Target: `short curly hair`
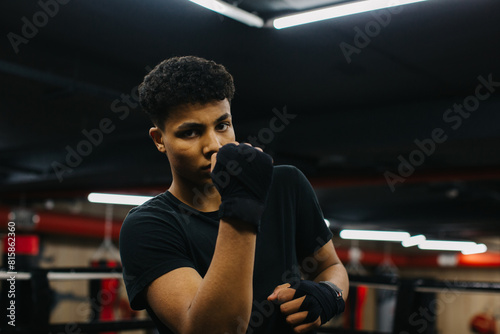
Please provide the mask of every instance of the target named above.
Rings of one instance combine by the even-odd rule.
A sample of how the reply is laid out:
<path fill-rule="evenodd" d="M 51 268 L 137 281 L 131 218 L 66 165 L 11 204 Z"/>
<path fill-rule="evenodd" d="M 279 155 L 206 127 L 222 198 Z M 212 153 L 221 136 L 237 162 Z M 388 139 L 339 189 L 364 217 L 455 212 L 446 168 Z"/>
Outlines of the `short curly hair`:
<path fill-rule="evenodd" d="M 176 107 L 185 104 L 193 104 L 197 103 L 204 104 L 215 101 L 227 99 L 230 103 L 235 92 L 233 78 L 223 66 L 212 61 L 193 56 L 184 56 L 182 57 L 175 57 L 167 59 L 158 64 L 144 79 L 138 88 L 139 93 L 140 103 L 143 109 L 155 125 L 163 129 L 163 125 L 168 118 L 170 112 Z"/>

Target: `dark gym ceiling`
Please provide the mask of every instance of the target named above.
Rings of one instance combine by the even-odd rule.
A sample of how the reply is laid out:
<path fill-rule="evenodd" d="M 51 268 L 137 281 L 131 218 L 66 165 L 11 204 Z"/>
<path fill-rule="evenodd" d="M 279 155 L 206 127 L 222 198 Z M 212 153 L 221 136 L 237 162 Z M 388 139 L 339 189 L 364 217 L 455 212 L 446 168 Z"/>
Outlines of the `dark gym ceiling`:
<path fill-rule="evenodd" d="M 147 189 L 161 191 L 167 187 L 170 179 L 167 161 L 153 146 L 147 134 L 149 122 L 136 106 L 135 89 L 149 69 L 168 56 L 195 55 L 212 59 L 225 65 L 235 78 L 237 93 L 232 107 L 238 138 L 241 142 L 255 135 L 278 164 L 294 164 L 308 176 L 316 189 L 325 213 L 335 225 L 401 229 L 440 237 L 469 238 L 500 236 L 500 2 L 496 0 L 431 0 L 400 7 L 392 12 L 365 13 L 282 30 L 250 27 L 184 0 L 101 1 L 59 0 L 23 1 L 7 0 L 0 3 L 1 46 L 0 51 L 0 204 L 11 205 L 24 201 L 85 195 L 89 191 L 109 190 L 134 192 Z M 329 0 L 294 0 L 252 1 L 238 0 L 234 4 L 265 19 L 336 2 Z M 266 130 L 274 116 L 285 111 L 290 115 L 283 130 L 272 133 Z M 85 132 L 101 131 L 89 147 Z M 79 158 L 67 158 L 71 150 L 83 152 Z M 401 158 L 413 163 L 414 170 L 402 166 Z M 427 143 L 424 153 L 415 141 Z M 395 188 L 386 182 L 389 174 Z"/>

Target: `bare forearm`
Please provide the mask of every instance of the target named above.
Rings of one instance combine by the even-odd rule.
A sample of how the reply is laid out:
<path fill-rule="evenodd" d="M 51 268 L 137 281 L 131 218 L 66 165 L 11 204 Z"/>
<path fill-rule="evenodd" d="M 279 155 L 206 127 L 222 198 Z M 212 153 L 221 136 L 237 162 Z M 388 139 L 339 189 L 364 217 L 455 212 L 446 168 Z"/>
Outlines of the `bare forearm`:
<path fill-rule="evenodd" d="M 242 222 L 233 221 L 229 223 L 221 220 L 214 254 L 211 264 L 192 301 L 187 316 L 189 325 L 186 333 L 209 333 L 213 332 L 222 333 L 235 333 L 239 326 L 246 326 L 250 318 L 252 302 L 252 286 L 256 237 L 255 228 Z"/>
<path fill-rule="evenodd" d="M 339 263 L 332 265 L 328 267 L 316 276 L 314 280 L 316 282 L 325 281 L 329 281 L 333 283 L 341 289 L 343 290 L 343 297 L 345 301 L 348 295 L 349 289 L 349 281 L 347 273 L 344 266 L 339 261 Z"/>

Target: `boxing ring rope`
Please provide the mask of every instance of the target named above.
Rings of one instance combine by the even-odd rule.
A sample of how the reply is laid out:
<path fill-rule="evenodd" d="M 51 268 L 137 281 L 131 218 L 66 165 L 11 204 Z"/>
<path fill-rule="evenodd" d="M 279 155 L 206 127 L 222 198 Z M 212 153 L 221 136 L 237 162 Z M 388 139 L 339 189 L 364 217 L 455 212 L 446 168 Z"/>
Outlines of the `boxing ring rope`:
<path fill-rule="evenodd" d="M 431 294 L 449 291 L 456 291 L 460 293 L 500 293 L 500 282 L 447 281 L 440 281 L 432 279 L 406 279 L 384 276 L 360 276 L 350 275 L 350 283 L 351 287 L 364 286 L 376 289 L 395 290 L 398 296 L 393 332 L 398 333 L 408 331 L 404 321 L 413 310 L 411 305 L 408 305 L 410 300 L 418 300 L 417 294 Z M 30 271 L 16 272 L 0 271 L 0 280 L 4 281 L 14 276 L 16 280 L 24 281 L 42 279 L 48 281 L 79 280 L 122 279 L 122 268 L 86 268 L 40 268 Z M 110 331 L 122 331 L 142 329 L 155 329 L 154 323 L 149 320 L 131 320 L 88 322 L 65 324 L 32 324 L 18 327 L 15 333 L 64 333 L 69 325 L 79 329 L 79 333 L 96 333 Z M 382 334 L 382 332 L 352 330 L 337 328 L 321 328 L 317 333 L 333 333 Z M 0 333 L 11 333 L 8 327 L 1 323 Z"/>
<path fill-rule="evenodd" d="M 122 279 L 122 273 L 104 273 L 82 272 L 69 272 L 65 273 L 61 272 L 51 272 L 50 270 L 47 274 L 47 279 L 51 281 L 72 280 L 85 280 L 108 279 Z M 0 271 L 0 280 L 5 280 L 11 277 L 11 276 L 15 276 L 15 280 L 29 280 L 32 278 L 32 274 L 28 272 L 20 272 L 14 273 L 12 272 Z"/>
<path fill-rule="evenodd" d="M 350 279 L 349 282 L 351 287 L 360 286 L 364 286 L 377 289 L 394 290 L 399 290 L 402 281 L 409 281 L 413 282 L 413 291 L 421 293 L 437 293 L 445 291 L 455 291 L 463 293 L 478 293 L 482 292 L 489 293 L 500 293 L 500 282 L 485 282 L 463 281 L 439 281 L 432 279 L 402 279 L 393 277 L 375 276 L 356 276 L 350 275 Z"/>

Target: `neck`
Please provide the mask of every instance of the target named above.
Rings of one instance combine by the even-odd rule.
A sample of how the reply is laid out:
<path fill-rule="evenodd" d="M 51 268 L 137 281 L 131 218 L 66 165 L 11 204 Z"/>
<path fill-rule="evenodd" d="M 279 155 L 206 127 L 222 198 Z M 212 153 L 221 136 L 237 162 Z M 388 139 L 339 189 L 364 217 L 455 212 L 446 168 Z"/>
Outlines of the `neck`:
<path fill-rule="evenodd" d="M 220 195 L 214 185 L 196 185 L 185 180 L 179 180 L 174 178 L 170 187 L 169 187 L 168 191 L 182 202 L 202 212 L 207 212 L 218 211 L 221 201 Z"/>

